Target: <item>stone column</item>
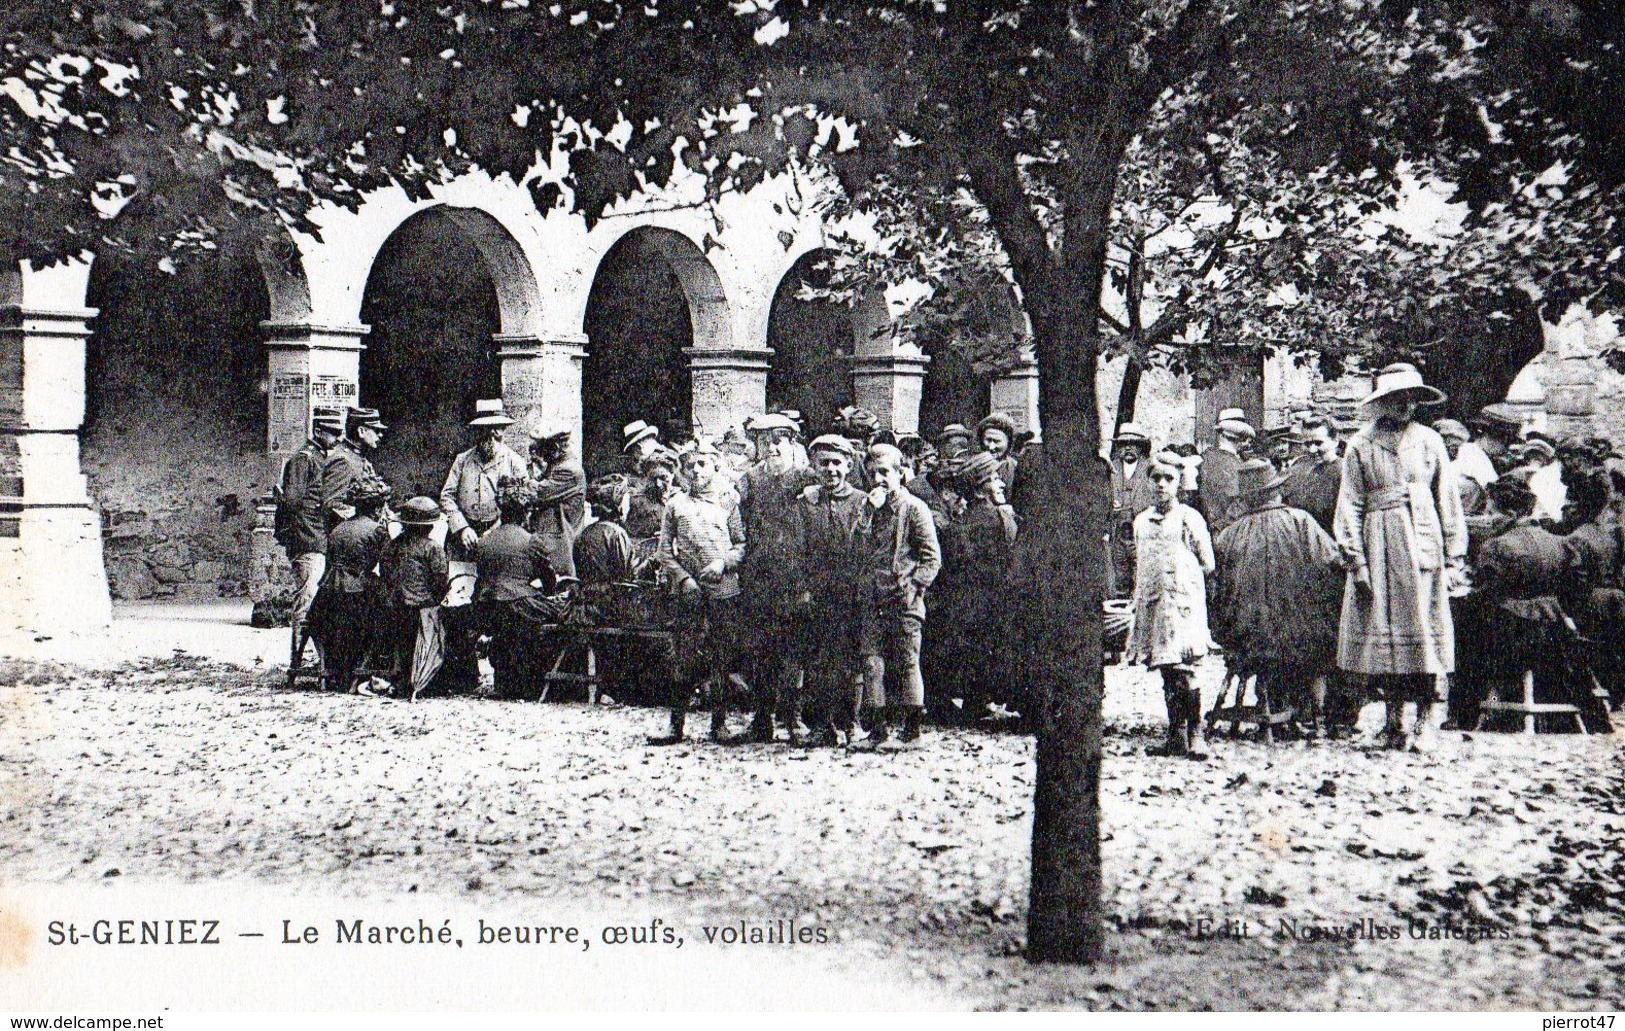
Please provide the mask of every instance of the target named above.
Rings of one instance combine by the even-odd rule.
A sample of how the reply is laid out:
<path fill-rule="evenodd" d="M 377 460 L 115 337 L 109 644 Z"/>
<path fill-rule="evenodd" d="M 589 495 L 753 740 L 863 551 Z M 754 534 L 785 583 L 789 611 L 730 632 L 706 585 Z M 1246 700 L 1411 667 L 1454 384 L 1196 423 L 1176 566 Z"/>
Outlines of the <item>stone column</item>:
<path fill-rule="evenodd" d="M 312 410 L 318 407 L 348 407 L 359 402 L 359 358 L 369 326 L 266 322 L 260 324 L 266 335 L 268 420 L 265 482 L 273 489 L 279 484 L 282 466 L 309 436 Z M 253 539 L 253 576 L 249 584 L 256 626 L 275 621 L 273 600 L 291 586 L 291 575 L 283 549 L 273 541 L 274 500 L 269 493 L 258 504 Z"/>
<path fill-rule="evenodd" d="M 1593 337 L 1592 320 L 1572 312 L 1555 327 L 1545 327 L 1547 346 L 1543 359 L 1542 380 L 1547 431 L 1558 435 L 1586 437 L 1592 435 L 1599 375 L 1597 357 L 1600 349 Z"/>
<path fill-rule="evenodd" d="M 573 429 L 575 446 L 579 448 L 582 442 L 582 363 L 587 354 L 585 335 L 550 339 L 532 335 L 499 335 L 494 336 L 500 361 L 503 399 L 508 412 L 515 420 L 513 445 L 523 454 L 528 449 L 527 431 L 543 423 L 567 425 Z"/>
<path fill-rule="evenodd" d="M 990 404 L 993 411 L 1002 411 L 1013 419 L 1018 431 L 1031 430 L 1041 439 L 1041 429 L 1039 415 L 1039 372 L 1036 358 L 1031 350 L 1023 350 L 1017 365 L 1003 374 L 994 378 L 990 385 Z"/>
<path fill-rule="evenodd" d="M 916 345 L 883 336 L 868 354 L 861 350 L 851 358 L 854 400 L 857 405 L 875 413 L 882 428 L 901 433 L 918 433 L 924 374 L 930 360 Z"/>
<path fill-rule="evenodd" d="M 763 347 L 730 349 L 690 348 L 683 350 L 690 361 L 692 389 L 692 419 L 696 433 L 716 437 L 731 427 L 740 425 L 751 416 L 765 410 L 767 378 L 772 349 Z"/>
<path fill-rule="evenodd" d="M 17 657 L 55 657 L 90 662 L 100 657 L 112 616 L 103 559 L 101 529 L 80 464 L 80 434 L 85 412 L 85 355 L 95 311 L 85 308 L 50 310 L 15 303 L 0 307 L 0 653 Z"/>

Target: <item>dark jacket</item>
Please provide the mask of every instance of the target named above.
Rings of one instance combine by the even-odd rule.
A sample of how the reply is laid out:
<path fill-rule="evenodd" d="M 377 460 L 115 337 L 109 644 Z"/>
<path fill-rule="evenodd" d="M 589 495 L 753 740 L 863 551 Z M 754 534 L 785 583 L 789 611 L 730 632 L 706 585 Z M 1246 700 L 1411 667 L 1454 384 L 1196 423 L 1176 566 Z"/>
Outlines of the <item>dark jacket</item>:
<path fill-rule="evenodd" d="M 860 531 L 868 504 L 866 495 L 849 484 L 843 484 L 844 490 L 832 492 L 818 485 L 806 487 L 796 499 L 796 516 L 799 541 L 795 577 L 811 595 L 815 607 L 844 606 L 857 602 L 861 560 Z"/>
<path fill-rule="evenodd" d="M 448 564 L 445 551 L 431 539 L 408 531 L 393 539 L 386 546 L 380 560 L 381 573 L 388 601 L 398 607 L 418 609 L 439 606 L 449 586 Z"/>
<path fill-rule="evenodd" d="M 585 520 L 585 476 L 581 466 L 571 462 L 557 462 L 548 468 L 545 476 L 537 480 L 537 497 L 533 510 L 532 525 L 536 536 L 540 539 L 556 576 L 575 576 L 573 553 L 574 540 Z"/>
<path fill-rule="evenodd" d="M 345 504 L 351 485 L 363 475 L 375 475 L 370 461 L 363 456 L 358 445 L 348 438 L 343 438 L 328 452 L 323 468 L 323 507 L 332 523 L 340 521 L 335 511 L 338 505 Z"/>
<path fill-rule="evenodd" d="M 1323 462 L 1313 457 L 1307 457 L 1292 467 L 1282 488 L 1282 499 L 1288 507 L 1300 509 L 1308 513 L 1327 533 L 1331 533 L 1341 484 L 1341 462 L 1335 459 Z"/>
<path fill-rule="evenodd" d="M 482 535 L 474 550 L 478 579 L 475 602 L 506 602 L 534 596 L 538 593 L 552 593 L 555 588 L 555 576 L 544 541 L 518 525 L 500 523 Z M 543 586 L 540 591 L 532 585 L 532 580 L 540 580 Z"/>
<path fill-rule="evenodd" d="M 576 573 L 582 584 L 588 586 L 607 583 L 632 583 L 636 578 L 633 542 L 626 529 L 618 523 L 600 519 L 586 527 L 575 539 L 573 556 Z"/>
<path fill-rule="evenodd" d="M 1239 493 L 1238 476 L 1243 459 L 1215 444 L 1201 453 L 1202 461 L 1199 474 L 1200 510 L 1207 522 L 1211 533 L 1215 536 L 1240 515 L 1238 500 Z M 1293 507 L 1305 507 L 1294 503 Z"/>
<path fill-rule="evenodd" d="M 314 440 L 307 440 L 284 464 L 278 492 L 278 505 L 275 517 L 275 539 L 284 547 L 291 559 L 309 553 L 327 553 L 327 523 L 324 508 L 324 468 L 328 452 Z"/>
<path fill-rule="evenodd" d="M 356 593 L 366 590 L 377 581 L 374 571 L 389 540 L 388 528 L 369 516 L 357 516 L 340 523 L 329 535 L 328 559 L 330 584 L 333 588 L 342 593 Z"/>
<path fill-rule="evenodd" d="M 1481 549 L 1475 575 L 1475 586 L 1503 598 L 1531 598 L 1557 593 L 1562 587 L 1568 561 L 1563 539 L 1536 525 L 1525 522 L 1515 526 L 1485 543 Z"/>
<path fill-rule="evenodd" d="M 737 485 L 740 517 L 743 523 L 747 545 L 740 567 L 741 590 L 746 598 L 758 605 L 781 607 L 802 590 L 802 582 L 796 574 L 795 559 L 799 545 L 796 506 L 800 492 L 816 483 L 816 476 L 806 468 L 793 468 L 775 476 L 759 463 L 747 469 Z"/>

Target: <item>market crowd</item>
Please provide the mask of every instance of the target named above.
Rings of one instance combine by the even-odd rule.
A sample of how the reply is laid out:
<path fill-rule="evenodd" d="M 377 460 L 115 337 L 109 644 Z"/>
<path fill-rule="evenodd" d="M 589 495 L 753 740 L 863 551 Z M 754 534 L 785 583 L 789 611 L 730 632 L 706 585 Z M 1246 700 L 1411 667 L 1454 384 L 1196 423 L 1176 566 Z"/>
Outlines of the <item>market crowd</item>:
<path fill-rule="evenodd" d="M 669 723 L 650 744 L 684 741 L 689 710 L 703 700 L 716 741 L 834 745 L 894 751 L 918 743 L 925 721 L 1018 721 L 1026 700 L 1008 604 L 1023 512 L 1023 464 L 1035 463 L 1043 445 L 1000 413 L 926 437 L 883 431 L 874 413 L 848 406 L 825 433 L 809 436 L 797 411 L 763 412 L 719 438 L 670 442 L 643 420 L 625 426 L 621 462 L 587 480 L 565 428 L 532 429 L 526 455 L 506 444 L 515 421 L 496 399 L 476 403 L 469 448 L 453 458 L 440 496 L 393 500 L 368 458 L 388 430 L 374 409 L 317 410 L 311 437 L 283 467 L 275 530 L 293 565 L 291 683 L 313 642 L 323 683 L 332 689 L 415 698 L 434 682 L 470 678 L 478 655 L 488 658 L 496 693 L 533 694 L 585 640 L 617 697 L 643 696 L 668 708 Z M 1345 737 L 1366 700 L 1386 702 L 1385 745 L 1425 748 L 1436 703 L 1449 699 L 1449 727 L 1477 728 L 1486 701 L 1534 682 L 1548 705 L 1571 705 L 1584 728 L 1604 729 L 1620 697 L 1625 595 L 1625 461 L 1602 439 L 1564 440 L 1529 431 L 1510 405 L 1490 405 L 1468 427 L 1454 420 L 1418 421 L 1418 412 L 1446 400 L 1410 364 L 1383 368 L 1354 422 L 1304 407 L 1261 435 L 1238 408 L 1221 412 L 1210 448 L 1157 444 L 1132 421 L 1118 427 L 1108 456 L 1113 512 L 1105 541 L 1108 616 L 1124 615 L 1113 651 L 1162 675 L 1169 735 L 1154 754 L 1205 758 L 1195 663 L 1219 653 L 1238 706 L 1268 734 Z M 749 726 L 732 733 L 727 719 L 735 702 L 749 710 Z"/>

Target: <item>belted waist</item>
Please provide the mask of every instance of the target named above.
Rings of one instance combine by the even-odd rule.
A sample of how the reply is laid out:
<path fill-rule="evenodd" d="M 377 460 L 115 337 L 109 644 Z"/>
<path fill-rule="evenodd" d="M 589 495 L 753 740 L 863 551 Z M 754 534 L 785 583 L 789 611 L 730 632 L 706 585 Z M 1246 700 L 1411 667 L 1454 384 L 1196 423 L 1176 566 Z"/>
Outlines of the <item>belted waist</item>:
<path fill-rule="evenodd" d="M 1411 501 L 1411 493 L 1409 485 L 1383 488 L 1371 491 L 1367 496 L 1365 509 L 1368 513 L 1386 511 L 1410 507 Z"/>

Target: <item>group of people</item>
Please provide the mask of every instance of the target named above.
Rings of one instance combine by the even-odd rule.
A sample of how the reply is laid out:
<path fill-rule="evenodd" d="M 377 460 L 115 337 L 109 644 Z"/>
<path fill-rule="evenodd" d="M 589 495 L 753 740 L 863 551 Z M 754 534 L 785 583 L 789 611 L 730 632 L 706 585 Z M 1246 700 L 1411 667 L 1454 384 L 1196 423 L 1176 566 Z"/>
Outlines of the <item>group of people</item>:
<path fill-rule="evenodd" d="M 1169 719 L 1168 739 L 1154 753 L 1204 758 L 1200 698 L 1193 683 L 1194 663 L 1220 649 L 1230 678 L 1254 684 L 1261 709 L 1287 711 L 1304 737 L 1346 735 L 1367 696 L 1386 702 L 1385 745 L 1394 748 L 1426 748 L 1437 702 L 1449 698 L 1448 727 L 1476 729 L 1481 701 L 1493 690 L 1532 673 L 1547 695 L 1574 706 L 1587 728 L 1604 729 L 1621 690 L 1619 615 L 1625 614 L 1625 538 L 1617 500 L 1625 496 L 1625 461 L 1601 438 L 1565 442 L 1513 429 L 1505 405 L 1486 410 L 1483 445 L 1458 421 L 1417 422 L 1418 409 L 1446 401 L 1409 363 L 1382 369 L 1361 408 L 1366 419 L 1344 440 L 1328 417 L 1306 410 L 1294 425 L 1260 438 L 1238 409 L 1220 413 L 1214 446 L 1197 456 L 1189 448 L 1147 456 L 1149 440 L 1131 423 L 1118 432 L 1113 460 L 1114 520 L 1109 550 L 1114 577 L 1129 569 L 1134 614 L 1124 658 L 1161 670 Z"/>
<path fill-rule="evenodd" d="M 1008 416 L 996 412 L 975 428 L 950 424 L 937 446 L 916 435 L 885 434 L 874 414 L 854 405 L 840 412 L 831 431 L 807 441 L 798 412 L 761 413 L 719 441 L 700 438 L 671 445 L 642 420 L 625 426 L 622 462 L 590 482 L 570 454 L 568 430 L 532 429 L 528 456 L 505 443 L 514 423 L 497 399 L 477 402 L 470 447 L 455 457 L 439 498 L 412 497 L 391 514 L 402 530 L 391 539 L 385 509 L 391 493 L 366 458 L 386 429 L 372 410 L 317 411 L 311 438 L 286 464 L 278 497 L 278 538 L 288 550 L 296 578 L 291 678 L 314 641 L 325 682 L 335 689 L 416 697 L 447 663 L 472 658 L 471 637 L 484 642 L 499 693 L 518 694 L 535 685 L 560 643 L 549 634 L 570 623 L 632 631 L 626 640 L 600 642 L 605 679 L 648 680 L 651 668 L 671 715 L 654 744 L 684 740 L 688 711 L 702 688 L 710 693 L 713 738 L 767 743 L 783 730 L 794 743 L 897 749 L 919 741 L 928 701 L 922 654 L 936 686 L 929 700 L 938 719 L 1012 713 L 996 660 L 1002 629 L 994 596 L 1007 576 L 1017 523 L 1004 493 L 1023 439 Z M 749 694 L 750 725 L 730 734 L 727 710 L 741 688 Z M 932 587 L 932 610 L 951 614 L 949 630 L 926 639 L 926 592 Z M 460 575 L 473 580 L 468 605 L 446 606 Z"/>
<path fill-rule="evenodd" d="M 446 663 L 473 665 L 476 637 L 486 645 L 497 691 L 518 695 L 540 682 L 560 625 L 618 628 L 626 638 L 601 643 L 606 680 L 646 683 L 670 710 L 669 724 L 651 743 L 681 742 L 695 697 L 710 694 L 712 736 L 722 741 L 775 741 L 896 749 L 918 742 L 924 720 L 1014 718 L 1023 704 L 1005 617 L 1020 516 L 1023 448 L 1034 442 L 1001 413 L 943 428 L 936 440 L 884 431 L 873 413 L 850 406 L 810 442 L 796 411 L 762 412 L 722 438 L 667 442 L 645 421 L 627 424 L 619 465 L 588 481 L 563 427 L 530 430 L 528 455 L 507 445 L 515 421 L 496 400 L 477 402 L 470 447 L 455 457 L 439 498 L 415 497 L 386 514 L 390 493 L 367 459 L 386 428 L 371 409 L 316 413 L 312 437 L 284 467 L 277 526 L 297 577 L 290 676 L 314 639 L 327 683 L 338 689 L 416 696 Z M 1310 409 L 1261 437 L 1238 408 L 1219 413 L 1213 446 L 1160 449 L 1131 421 L 1118 428 L 1110 456 L 1113 511 L 1105 543 L 1108 595 L 1133 600 L 1123 657 L 1161 672 L 1170 727 L 1158 754 L 1200 757 L 1203 717 L 1194 664 L 1221 650 L 1229 674 L 1291 714 L 1305 737 L 1346 734 L 1368 694 L 1387 702 L 1387 744 L 1411 747 L 1404 706 L 1416 705 L 1414 732 L 1425 734 L 1450 673 L 1450 719 L 1465 728 L 1506 663 L 1485 648 L 1513 619 L 1537 609 L 1580 641 L 1604 640 L 1624 607 L 1625 542 L 1613 501 L 1625 491 L 1625 467 L 1602 441 L 1563 442 L 1525 433 L 1502 443 L 1489 428 L 1477 444 L 1459 422 L 1418 423 L 1417 408 L 1445 400 L 1410 364 L 1381 370 L 1357 433 Z M 730 734 L 728 709 L 739 694 L 748 697 L 749 727 Z M 445 606 L 458 581 L 469 604 Z M 1604 683 L 1619 684 L 1611 665 L 1598 659 Z M 1456 624 L 1474 627 L 1458 650 Z"/>

